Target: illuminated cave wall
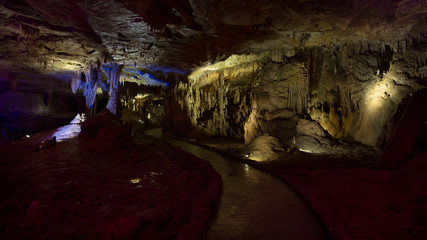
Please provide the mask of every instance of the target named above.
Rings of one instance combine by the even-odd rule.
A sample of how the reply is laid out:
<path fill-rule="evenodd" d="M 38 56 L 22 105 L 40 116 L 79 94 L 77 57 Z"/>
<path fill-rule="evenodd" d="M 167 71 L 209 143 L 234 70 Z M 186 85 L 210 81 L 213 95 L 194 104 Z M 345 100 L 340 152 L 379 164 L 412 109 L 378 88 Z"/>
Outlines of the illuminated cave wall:
<path fill-rule="evenodd" d="M 94 105 L 97 94 L 102 93 L 106 93 L 110 96 L 107 104 L 107 108 L 114 114 L 116 114 L 116 101 L 117 103 L 116 93 L 119 87 L 120 75 L 124 65 L 120 65 L 116 63 L 103 63 L 99 62 L 96 64 L 92 64 L 87 66 L 81 72 L 77 72 L 72 80 L 71 84 L 71 88 L 74 94 L 75 93 L 80 90 L 82 90 L 85 97 L 87 107 L 90 108 Z"/>
<path fill-rule="evenodd" d="M 371 42 L 369 41 L 336 46 L 328 48 L 317 48 L 310 52 L 311 65 L 310 73 L 311 77 L 310 100 L 308 111 L 312 119 L 318 121 L 334 138 L 353 139 L 368 145 L 376 146 L 384 125 L 397 108 L 400 101 L 410 93 L 420 89 L 415 80 L 424 76 L 422 68 L 426 63 L 417 60 L 419 53 L 414 50 L 406 50 L 406 42 L 401 42 L 389 45 L 377 41 Z"/>
<path fill-rule="evenodd" d="M 141 133 L 146 130 L 152 128 L 157 128 L 161 127 L 161 122 L 164 112 L 164 97 L 167 89 L 163 86 L 154 86 L 138 85 L 137 83 L 127 82 L 120 86 L 117 93 L 120 99 L 119 104 L 120 111 L 121 109 L 120 117 L 123 123 L 131 125 L 133 134 L 137 133 Z"/>
<path fill-rule="evenodd" d="M 174 93 L 168 100 L 165 106 L 166 113 L 164 121 L 164 127 L 178 134 L 186 135 L 190 131 L 195 130 L 210 135 L 220 135 L 234 137 L 239 137 L 244 135 L 244 126 L 251 112 L 251 107 L 253 100 L 253 90 L 259 79 L 262 65 L 259 61 L 263 58 L 250 55 L 246 56 L 233 56 L 227 61 L 218 64 L 192 73 L 185 79 L 181 79 L 173 88 Z"/>
<path fill-rule="evenodd" d="M 174 74 L 169 74 L 144 68 L 139 68 L 132 64 L 119 64 L 115 62 L 103 63 L 98 61 L 76 72 L 71 84 L 71 89 L 73 93 L 82 93 L 85 99 L 86 105 L 85 111 L 88 116 L 92 116 L 106 108 L 121 119 L 123 123 L 131 125 L 133 133 L 141 132 L 148 128 L 160 127 L 161 118 L 163 117 L 163 98 L 165 91 L 169 86 L 169 82 L 160 80 L 151 75 L 150 72 L 163 79 L 174 78 Z"/>
<path fill-rule="evenodd" d="M 390 129 L 397 123 L 390 122 L 397 110 L 399 104 L 403 99 L 421 88 L 422 78 L 427 76 L 427 57 L 416 41 L 412 42 L 403 41 L 386 43 L 378 41 L 365 41 L 319 47 L 296 48 L 291 47 L 274 49 L 262 54 L 233 56 L 225 61 L 196 70 L 185 80 L 180 81 L 174 88 L 174 108 L 165 109 L 172 116 L 177 114 L 186 115 L 188 119 L 183 116 L 174 125 L 186 122 L 185 130 L 203 132 L 210 135 L 232 136 L 244 139 L 247 144 L 254 138 L 263 134 L 271 135 L 288 144 L 307 142 L 307 137 L 320 145 L 326 134 L 323 129 L 334 138 L 345 140 L 354 140 L 372 146 L 383 146 L 388 137 Z"/>

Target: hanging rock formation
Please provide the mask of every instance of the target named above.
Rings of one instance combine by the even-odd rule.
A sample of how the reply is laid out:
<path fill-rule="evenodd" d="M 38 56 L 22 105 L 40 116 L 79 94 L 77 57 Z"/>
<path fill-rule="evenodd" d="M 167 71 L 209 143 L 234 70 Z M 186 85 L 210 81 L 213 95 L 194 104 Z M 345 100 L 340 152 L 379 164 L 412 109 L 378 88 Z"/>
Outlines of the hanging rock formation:
<path fill-rule="evenodd" d="M 328 138 L 359 142 L 370 146 L 383 148 L 384 136 L 388 136 L 386 123 L 392 119 L 401 100 L 424 87 L 419 79 L 424 77 L 425 55 L 416 48 L 416 42 L 404 41 L 394 42 L 368 41 L 337 44 L 321 47 L 292 48 L 292 51 L 272 49 L 269 53 L 262 53 L 257 56 L 234 56 L 234 64 L 231 68 L 227 65 L 232 58 L 195 71 L 187 79 L 177 83 L 174 89 L 176 103 L 187 115 L 193 127 L 209 135 L 232 136 L 243 139 L 248 143 L 258 136 L 268 134 L 288 146 L 295 144 L 304 150 L 312 152 L 325 152 L 331 150 L 334 144 Z"/>
<path fill-rule="evenodd" d="M 195 136 L 201 134 L 231 136 L 243 139 L 248 143 L 258 136 L 267 135 L 275 137 L 283 144 L 292 144 L 307 135 L 295 131 L 301 119 L 317 122 L 326 131 L 324 139 L 331 137 L 341 140 L 354 141 L 383 148 L 394 125 L 390 119 L 396 119 L 397 109 L 401 100 L 420 89 L 427 74 L 426 33 L 425 16 L 427 12 L 425 1 L 400 0 L 392 1 L 348 1 L 274 0 L 270 1 L 222 0 L 206 2 L 181 0 L 160 1 L 107 0 L 102 2 L 50 0 L 46 3 L 34 0 L 4 0 L 0 7 L 1 42 L 0 69 L 2 89 L 39 92 L 43 90 L 62 91 L 71 84 L 73 92 L 82 91 L 87 106 L 95 105 L 93 112 L 98 111 L 96 103 L 101 99 L 95 93 L 105 93 L 102 100 L 109 98 L 108 109 L 120 113 L 120 106 L 115 110 L 115 102 L 130 103 L 128 98 L 116 94 L 121 65 L 130 70 L 122 80 L 127 82 L 154 81 L 149 74 L 160 72 L 166 86 L 170 85 L 176 96 L 165 100 L 167 108 L 163 124 L 185 135 L 189 132 Z M 187 79 L 167 77 L 177 72 L 183 75 L 192 72 Z M 313 136 L 310 141 L 319 145 L 328 145 Z M 36 74 L 39 78 L 21 77 L 19 73 Z M 118 69 L 106 62 L 119 64 Z M 59 79 L 60 85 L 49 79 Z"/>
<path fill-rule="evenodd" d="M 86 68 L 85 71 L 76 73 L 71 83 L 71 88 L 74 93 L 82 89 L 86 100 L 86 107 L 91 108 L 95 101 L 96 95 L 99 89 L 103 92 L 108 92 L 110 97 L 107 106 L 111 113 L 116 114 L 116 102 L 117 100 L 116 93 L 119 87 L 120 75 L 123 66 L 116 63 L 111 63 L 107 64 L 99 64 L 96 66 L 91 65 Z"/>
<path fill-rule="evenodd" d="M 173 100 L 179 108 L 181 114 L 187 115 L 192 125 L 201 131 L 211 135 L 236 136 L 241 136 L 244 132 L 243 127 L 250 112 L 249 107 L 253 97 L 251 90 L 262 65 L 257 61 L 263 57 L 252 56 L 246 56 L 232 57 L 226 61 L 206 71 L 201 70 L 190 75 L 187 80 L 178 82 L 173 90 L 174 94 Z M 174 107 L 172 111 L 176 111 Z"/>

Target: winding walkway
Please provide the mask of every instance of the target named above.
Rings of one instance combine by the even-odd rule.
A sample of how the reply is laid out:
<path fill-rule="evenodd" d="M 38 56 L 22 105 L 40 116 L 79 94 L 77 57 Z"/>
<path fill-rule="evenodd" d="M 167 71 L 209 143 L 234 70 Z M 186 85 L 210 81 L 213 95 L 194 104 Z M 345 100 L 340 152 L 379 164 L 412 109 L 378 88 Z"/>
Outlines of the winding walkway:
<path fill-rule="evenodd" d="M 162 135 L 161 129 L 153 129 L 145 133 L 168 142 L 209 162 L 223 178 L 223 191 L 216 215 L 205 233 L 204 239 L 215 240 L 229 239 L 252 240 L 277 240 L 282 239 L 290 240 L 331 239 L 325 226 L 316 215 L 289 186 L 269 174 L 262 172 L 247 165 L 232 160 L 210 150 Z"/>

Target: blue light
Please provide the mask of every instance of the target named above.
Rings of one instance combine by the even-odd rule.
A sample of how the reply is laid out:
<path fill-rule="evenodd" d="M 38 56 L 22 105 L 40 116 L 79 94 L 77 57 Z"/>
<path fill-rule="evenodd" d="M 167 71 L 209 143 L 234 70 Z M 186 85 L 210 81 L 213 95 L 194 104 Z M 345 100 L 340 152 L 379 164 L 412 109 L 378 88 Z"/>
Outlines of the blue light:
<path fill-rule="evenodd" d="M 145 66 L 153 72 L 160 71 L 164 73 L 173 73 L 181 75 L 188 75 L 189 73 L 189 72 L 184 70 L 173 67 L 167 66 L 161 66 L 157 65 L 153 66 L 147 66 L 149 65 Z"/>
<path fill-rule="evenodd" d="M 142 84 L 147 85 L 161 86 L 166 87 L 170 87 L 170 84 L 167 82 L 157 79 L 150 74 L 149 73 L 145 73 L 138 69 L 130 68 L 125 68 L 123 71 L 130 75 L 132 75 L 132 77 Z"/>

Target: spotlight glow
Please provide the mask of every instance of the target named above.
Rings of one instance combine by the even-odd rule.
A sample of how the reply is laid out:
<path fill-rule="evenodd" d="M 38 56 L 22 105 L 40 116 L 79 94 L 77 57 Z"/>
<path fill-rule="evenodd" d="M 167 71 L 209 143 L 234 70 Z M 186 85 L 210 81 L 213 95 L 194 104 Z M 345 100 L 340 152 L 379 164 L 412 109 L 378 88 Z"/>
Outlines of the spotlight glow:
<path fill-rule="evenodd" d="M 65 140 L 77 137 L 81 130 L 81 128 L 80 124 L 86 120 L 86 117 L 84 113 L 80 114 L 77 114 L 75 118 L 71 121 L 69 125 L 67 125 L 57 128 L 55 132 L 51 137 L 51 138 L 55 136 L 57 141 L 60 142 L 64 140 Z"/>
<path fill-rule="evenodd" d="M 248 172 L 249 170 L 249 165 L 248 164 L 244 164 L 244 168 L 245 172 Z"/>
<path fill-rule="evenodd" d="M 383 106 L 389 99 L 394 97 L 396 89 L 395 90 L 394 84 L 392 81 L 393 77 L 391 73 L 389 71 L 384 77 L 382 81 L 375 82 L 371 85 L 367 95 L 366 96 L 366 100 L 367 106 L 369 111 L 375 111 Z"/>
<path fill-rule="evenodd" d="M 300 148 L 299 151 L 307 153 L 315 153 L 313 151 L 306 149 L 304 149 Z"/>
<path fill-rule="evenodd" d="M 212 83 L 214 81 L 218 80 L 221 71 L 224 71 L 224 77 L 230 76 L 235 77 L 247 74 L 252 74 L 255 70 L 260 69 L 260 65 L 256 64 L 268 55 L 265 53 L 257 55 L 256 54 L 242 55 L 232 55 L 228 58 L 226 60 L 211 64 L 210 63 L 205 66 L 195 69 L 188 77 L 193 83 L 202 86 Z"/>
<path fill-rule="evenodd" d="M 130 182 L 131 183 L 135 184 L 141 182 L 141 178 L 134 178 L 136 179 L 131 179 Z"/>

